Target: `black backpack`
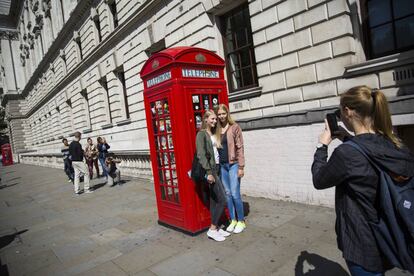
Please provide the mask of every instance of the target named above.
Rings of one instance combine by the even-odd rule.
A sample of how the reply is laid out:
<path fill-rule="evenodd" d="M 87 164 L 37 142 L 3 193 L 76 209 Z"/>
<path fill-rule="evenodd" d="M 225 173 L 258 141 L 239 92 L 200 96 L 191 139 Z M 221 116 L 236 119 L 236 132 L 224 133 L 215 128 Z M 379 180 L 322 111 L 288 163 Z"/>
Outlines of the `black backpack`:
<path fill-rule="evenodd" d="M 359 145 L 352 141 L 348 141 L 344 143 L 352 146 L 367 158 L 367 159 L 377 172 L 379 177 L 378 193 L 379 201 L 379 211 L 378 209 L 379 218 L 379 222 L 369 222 L 377 243 L 382 253 L 393 266 L 406 270 L 414 274 L 414 179 L 413 177 L 402 183 L 397 182 L 372 159 L 368 155 L 363 146 Z"/>
<path fill-rule="evenodd" d="M 189 175 L 193 179 L 195 183 L 200 183 L 206 180 L 206 171 L 201 165 L 197 156 L 197 149 L 196 151 L 193 158 L 191 171 Z M 207 134 L 203 136 L 204 142 L 204 150 L 206 154 L 206 157 L 209 163 L 211 157 L 208 151 L 207 150 Z"/>

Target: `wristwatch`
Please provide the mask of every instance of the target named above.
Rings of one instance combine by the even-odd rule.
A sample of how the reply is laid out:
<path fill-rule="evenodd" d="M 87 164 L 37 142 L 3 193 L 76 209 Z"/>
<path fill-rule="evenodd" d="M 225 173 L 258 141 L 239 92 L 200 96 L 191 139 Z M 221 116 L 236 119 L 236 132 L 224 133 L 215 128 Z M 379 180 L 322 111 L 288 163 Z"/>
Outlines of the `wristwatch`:
<path fill-rule="evenodd" d="M 324 148 L 326 148 L 327 150 L 328 146 L 327 145 L 320 143 L 319 142 L 316 146 L 317 149 Z"/>

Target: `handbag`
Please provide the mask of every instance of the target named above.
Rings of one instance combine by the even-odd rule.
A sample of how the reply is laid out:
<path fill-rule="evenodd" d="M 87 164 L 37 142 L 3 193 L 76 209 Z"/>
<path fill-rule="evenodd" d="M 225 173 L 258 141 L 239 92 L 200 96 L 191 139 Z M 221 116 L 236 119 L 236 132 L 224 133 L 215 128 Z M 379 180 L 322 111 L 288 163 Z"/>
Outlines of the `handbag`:
<path fill-rule="evenodd" d="M 192 163 L 191 174 L 191 178 L 197 183 L 204 181 L 206 176 L 206 171 L 202 166 L 197 156 L 197 152 L 195 152 L 194 157 Z M 204 136 L 205 143 L 204 144 L 204 148 L 206 153 L 206 157 L 209 162 L 211 157 L 209 153 L 207 151 L 207 143 L 206 136 Z"/>

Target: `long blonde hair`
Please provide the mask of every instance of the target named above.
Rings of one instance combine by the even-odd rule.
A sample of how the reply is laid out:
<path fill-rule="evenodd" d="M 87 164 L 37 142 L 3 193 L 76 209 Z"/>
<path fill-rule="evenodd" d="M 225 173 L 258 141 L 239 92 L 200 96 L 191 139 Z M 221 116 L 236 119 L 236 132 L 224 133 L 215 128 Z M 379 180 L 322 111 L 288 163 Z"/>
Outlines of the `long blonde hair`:
<path fill-rule="evenodd" d="M 341 95 L 340 104 L 343 107 L 347 107 L 355 111 L 361 118 L 363 120 L 370 117 L 375 132 L 384 136 L 398 147 L 402 146 L 400 139 L 393 133 L 391 115 L 389 111 L 388 102 L 385 96 L 381 91 L 373 89 L 364 85 L 362 86 L 357 86 L 350 89 L 348 91 Z"/>
<path fill-rule="evenodd" d="M 224 110 L 225 111 L 227 115 L 226 118 L 229 125 L 233 125 L 235 122 L 233 118 L 231 117 L 228 107 L 224 104 L 219 104 L 218 108 L 215 110 L 217 110 L 216 114 L 218 115 L 218 111 L 220 110 Z M 219 123 L 221 127 L 221 123 L 219 121 Z"/>
<path fill-rule="evenodd" d="M 217 119 L 217 121 L 216 125 L 211 131 L 216 140 L 216 144 L 217 148 L 221 148 L 221 128 L 219 123 Z M 211 110 L 206 110 L 203 116 L 201 130 L 207 130 L 208 126 L 206 122 L 208 118 L 212 115 L 213 115 L 217 116 L 215 112 L 214 111 L 210 109 Z"/>

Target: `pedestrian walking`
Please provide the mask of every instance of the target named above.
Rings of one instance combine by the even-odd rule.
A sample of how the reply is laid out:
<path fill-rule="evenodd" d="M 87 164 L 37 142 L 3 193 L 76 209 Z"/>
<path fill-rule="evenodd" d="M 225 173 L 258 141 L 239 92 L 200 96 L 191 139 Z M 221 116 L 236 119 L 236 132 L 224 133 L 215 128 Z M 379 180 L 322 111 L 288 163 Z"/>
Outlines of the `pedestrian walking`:
<path fill-rule="evenodd" d="M 105 161 L 105 164 L 108 175 L 108 178 L 107 183 L 108 187 L 112 187 L 113 186 L 117 183 L 119 184 L 121 180 L 121 173 L 119 169 L 117 168 L 116 164 L 122 163 L 121 162 L 121 160 L 115 159 L 112 157 L 107 157 Z"/>
<path fill-rule="evenodd" d="M 338 146 L 327 161 L 329 144 L 335 137 L 345 141 L 349 140 L 367 150 L 367 155 L 397 179 L 406 179 L 414 176 L 414 158 L 395 135 L 392 130 L 391 118 L 386 98 L 382 92 L 365 86 L 359 86 L 350 89 L 340 97 L 340 105 L 337 113 L 344 124 L 356 136 L 348 136 L 342 129 L 334 138 L 326 121 L 325 128 L 319 138 L 319 143 L 316 150 L 312 167 L 313 184 L 316 189 L 323 189 L 335 187 L 336 230 L 338 247 L 342 252 L 352 276 L 369 275 L 383 275 L 391 266 L 380 249 L 369 222 L 378 222 L 378 211 L 379 176 L 375 169 L 366 158 L 353 145 L 345 143 Z"/>
<path fill-rule="evenodd" d="M 69 147 L 68 140 L 65 138 L 63 138 L 62 141 L 63 145 L 61 149 L 62 155 L 63 156 L 64 170 L 68 178 L 68 182 L 72 182 L 74 178 L 74 171 L 72 166 L 71 157 L 69 153 Z"/>
<path fill-rule="evenodd" d="M 95 167 L 96 171 L 97 177 L 99 177 L 99 171 L 98 158 L 98 154 L 99 152 L 97 147 L 93 142 L 93 141 L 90 137 L 88 138 L 87 139 L 87 144 L 85 148 L 85 154 L 86 162 L 88 166 L 90 177 L 90 179 L 93 179 L 93 167 Z"/>
<path fill-rule="evenodd" d="M 107 143 L 105 138 L 103 137 L 98 137 L 97 140 L 98 146 L 97 144 L 98 150 L 98 158 L 102 168 L 103 173 L 102 177 L 107 177 L 107 172 L 105 168 L 105 160 L 107 156 L 108 152 L 108 150 L 110 147 Z"/>
<path fill-rule="evenodd" d="M 222 183 L 218 175 L 219 169 L 219 156 L 217 148 L 221 148 L 220 139 L 220 130 L 217 124 L 217 117 L 213 110 L 206 110 L 204 114 L 201 129 L 197 134 L 196 139 L 196 145 L 197 157 L 201 165 L 206 172 L 205 184 L 209 184 L 210 201 L 211 225 L 207 233 L 208 237 L 216 241 L 224 241 L 226 237 L 230 235 L 230 233 L 224 230 L 219 227 L 219 221 L 223 213 L 226 203 L 225 191 Z"/>
<path fill-rule="evenodd" d="M 218 150 L 220 163 L 220 177 L 224 187 L 227 199 L 227 204 L 231 221 L 225 231 L 236 233 L 241 233 L 246 227 L 244 216 L 243 203 L 240 191 L 240 185 L 241 179 L 244 175 L 245 158 L 244 157 L 244 148 L 242 130 L 238 124 L 231 117 L 227 106 L 223 104 L 220 104 L 217 110 L 218 122 L 220 124 L 221 134 L 221 146 Z"/>
<path fill-rule="evenodd" d="M 84 177 L 84 193 L 91 193 L 92 191 L 90 187 L 90 182 L 89 171 L 84 161 L 84 152 L 80 143 L 81 133 L 77 131 L 75 135 L 74 139 L 69 146 L 69 152 L 72 157 L 72 163 L 74 170 L 74 190 L 76 194 L 80 194 L 82 191 L 79 186 L 80 178 L 81 173 Z"/>

